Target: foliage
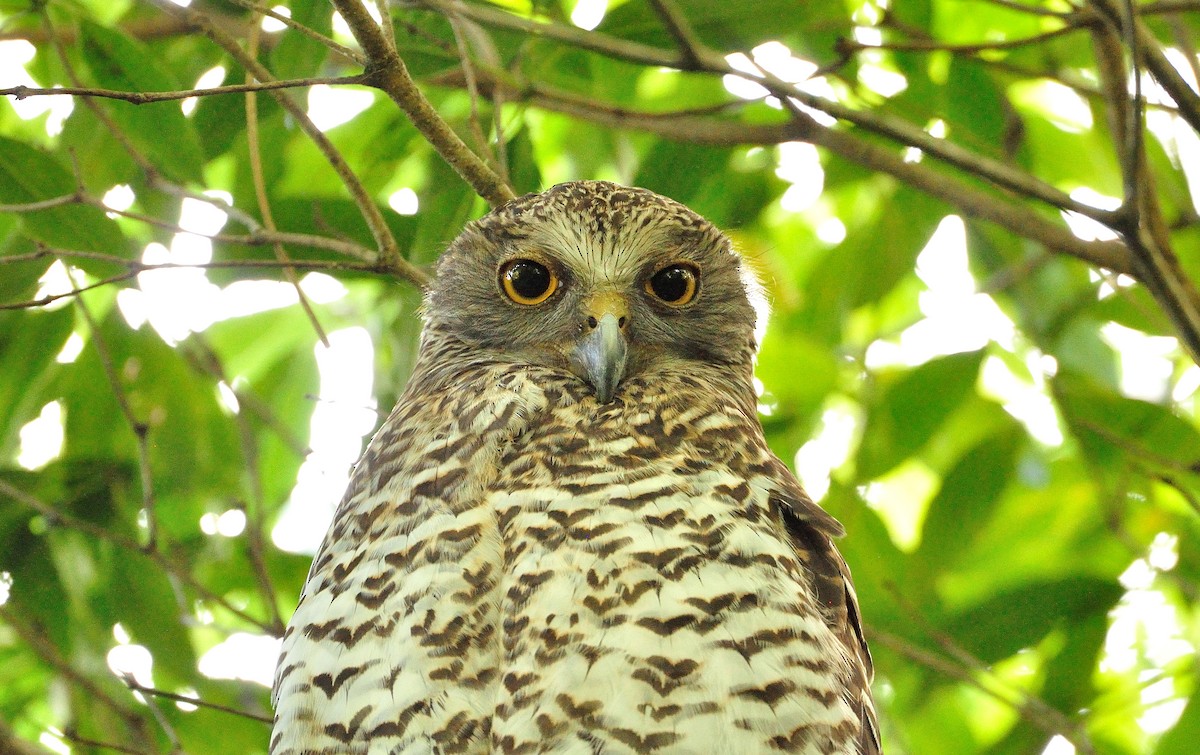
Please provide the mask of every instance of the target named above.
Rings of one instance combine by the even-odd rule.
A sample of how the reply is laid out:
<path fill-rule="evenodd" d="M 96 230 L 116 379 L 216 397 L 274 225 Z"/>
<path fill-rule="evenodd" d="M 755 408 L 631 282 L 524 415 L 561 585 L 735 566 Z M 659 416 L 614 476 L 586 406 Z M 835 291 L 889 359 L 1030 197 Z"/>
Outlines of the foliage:
<path fill-rule="evenodd" d="M 1200 184 L 1197 6 L 1190 2 L 1072 4 L 1062 0 L 775 2 L 612 0 L 594 32 L 571 24 L 572 0 L 400 3 L 381 32 L 358 2 L 335 0 L 353 36 L 323 0 L 288 1 L 291 29 L 261 33 L 259 10 L 246 1 L 2 0 L 2 17 L 3 55 L 33 49 L 25 68 L 41 86 L 71 87 L 74 108 L 61 126 L 16 108 L 68 96 L 0 82 L 0 266 L 0 751 L 37 751 L 36 741 L 82 752 L 264 752 L 270 693 L 261 683 L 200 673 L 212 648 L 278 635 L 297 598 L 309 560 L 272 542 L 308 449 L 321 443 L 313 411 L 362 411 L 318 401 L 320 339 L 362 327 L 374 345 L 373 393 L 381 410 L 396 400 L 415 350 L 419 287 L 437 254 L 465 222 L 506 197 L 575 178 L 606 178 L 643 186 L 680 200 L 727 229 L 761 274 L 774 305 L 759 367 L 768 439 L 850 532 L 840 544 L 854 572 L 877 665 L 876 688 L 888 753 L 1039 753 L 1057 736 L 1056 751 L 1190 753 L 1200 722 L 1194 643 L 1200 640 L 1200 367 L 1200 245 L 1194 188 Z M 342 282 L 342 296 L 316 297 L 318 279 L 304 278 L 305 302 L 208 322 L 244 280 L 295 282 L 313 270 Z M 372 97 L 366 109 L 322 133 L 306 115 L 305 87 L 327 82 Z M 228 218 L 207 247 L 180 227 L 204 208 Z M 154 660 L 151 677 L 119 677 L 109 668 L 142 646 Z M 63 431 L 61 449 L 32 463 L 33 426 Z M 180 108 L 189 87 L 220 65 L 225 88 Z M 141 324 L 135 310 L 154 295 L 183 325 Z M 401 188 L 414 191 L 419 210 L 403 216 L 387 205 Z M 171 275 L 201 294 L 162 302 Z M 1129 97 L 1126 68 L 1137 62 L 1144 100 Z M 169 694 L 200 698 L 204 708 L 178 704 Z M 146 270 L 164 259 L 187 270 Z"/>

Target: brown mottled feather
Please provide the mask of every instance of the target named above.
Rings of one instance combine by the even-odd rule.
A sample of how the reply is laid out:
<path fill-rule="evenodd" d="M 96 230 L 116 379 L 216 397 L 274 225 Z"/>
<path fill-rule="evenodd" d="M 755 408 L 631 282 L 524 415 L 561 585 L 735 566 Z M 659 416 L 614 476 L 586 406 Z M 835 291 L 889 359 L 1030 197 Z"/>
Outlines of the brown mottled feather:
<path fill-rule="evenodd" d="M 710 752 L 872 755 L 880 751 L 869 686 L 872 672 L 849 572 L 831 541 L 843 528 L 810 500 L 764 440 L 752 384 L 755 289 L 724 234 L 685 207 L 649 192 L 601 182 L 578 182 L 516 200 L 469 226 L 442 257 L 427 308 L 419 358 L 406 391 L 360 461 L 310 573 L 284 642 L 274 690 L 276 716 L 270 753 L 643 753 Z M 582 305 L 594 293 L 618 294 L 629 304 L 629 367 L 610 403 L 600 403 L 563 355 L 582 333 Z M 554 266 L 565 286 L 543 306 L 521 308 L 501 297 L 497 271 L 505 260 L 529 255 Z M 660 266 L 682 258 L 702 272 L 695 306 L 671 309 L 646 298 L 645 281 Z"/>

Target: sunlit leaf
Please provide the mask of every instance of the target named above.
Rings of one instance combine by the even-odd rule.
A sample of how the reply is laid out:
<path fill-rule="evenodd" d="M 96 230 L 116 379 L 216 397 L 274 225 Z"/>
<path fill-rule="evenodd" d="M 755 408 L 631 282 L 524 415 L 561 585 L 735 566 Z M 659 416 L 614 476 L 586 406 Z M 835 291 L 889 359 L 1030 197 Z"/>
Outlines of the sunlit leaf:
<path fill-rule="evenodd" d="M 106 217 L 100 208 L 81 205 L 62 205 L 20 213 L 23 225 L 30 235 L 50 246 L 74 250 L 119 252 L 125 247 L 124 237 L 114 221 Z M 77 188 L 69 173 L 60 162 L 39 150 L 17 141 L 0 137 L 0 202 L 15 204 L 35 203 L 73 195 Z"/>
<path fill-rule="evenodd" d="M 140 105 L 116 102 L 108 111 L 113 119 L 122 126 L 128 136 L 170 176 L 178 180 L 200 180 L 203 161 L 199 139 L 190 122 L 184 118 L 178 102 L 170 101 Z M 148 92 L 177 90 L 181 88 L 177 79 L 138 42 L 113 29 L 86 22 L 82 27 L 82 37 L 88 65 L 98 85 L 114 90 Z"/>
<path fill-rule="evenodd" d="M 880 475 L 920 449 L 929 439 L 933 433 L 974 387 L 983 357 L 982 353 L 974 352 L 938 358 L 897 377 L 894 382 L 883 386 L 863 432 L 863 443 L 859 455 L 858 472 L 866 480 Z"/>

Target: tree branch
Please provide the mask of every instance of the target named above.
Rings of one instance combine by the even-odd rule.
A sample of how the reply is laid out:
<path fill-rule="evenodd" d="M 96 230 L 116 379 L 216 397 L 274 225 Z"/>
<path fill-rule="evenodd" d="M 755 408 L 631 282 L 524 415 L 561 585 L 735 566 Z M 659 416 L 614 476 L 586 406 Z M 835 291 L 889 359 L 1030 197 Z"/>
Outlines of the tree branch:
<path fill-rule="evenodd" d="M 178 564 L 158 549 L 149 550 L 132 539 L 61 511 L 0 478 L 0 494 L 5 496 L 42 516 L 52 525 L 58 524 L 123 549 L 144 554 L 167 573 L 192 589 L 201 599 L 211 602 L 267 634 L 278 637 L 282 634 L 273 626 L 253 617 L 202 585 L 192 576 L 191 571 L 186 565 Z"/>
<path fill-rule="evenodd" d="M 305 110 L 282 90 L 268 90 L 278 103 L 287 111 L 327 160 L 347 189 L 369 228 L 379 249 L 380 256 L 388 265 L 398 267 L 411 266 L 399 253 L 397 242 L 383 218 L 378 206 L 333 144 L 308 116 Z M 212 23 L 205 13 L 175 5 L 171 0 L 146 0 L 164 12 L 184 20 L 200 29 L 260 82 L 270 82 L 275 80 L 268 70 L 243 50 L 236 40 Z"/>
<path fill-rule="evenodd" d="M 494 207 L 513 199 L 515 194 L 487 164 L 474 153 L 440 116 L 414 82 L 402 60 L 361 3 L 357 0 L 331 0 L 366 53 L 369 62 L 367 71 L 368 83 L 385 92 L 409 117 L 410 121 L 450 166 L 482 197 Z"/>
<path fill-rule="evenodd" d="M 245 109 L 247 144 L 253 189 L 263 225 L 269 233 L 277 230 L 267 193 L 263 170 L 259 134 L 259 124 L 256 93 L 248 91 L 245 97 Z M 325 332 L 307 297 L 301 288 L 295 268 L 284 266 L 282 272 L 297 294 L 299 303 L 322 345 L 328 348 L 329 342 Z M 256 56 L 260 30 L 260 25 L 254 25 L 251 30 L 249 55 Z M 289 256 L 282 244 L 277 242 L 270 245 L 278 261 L 286 262 Z M 247 83 L 251 83 L 251 74 L 246 71 Z"/>
<path fill-rule="evenodd" d="M 1200 97 L 1169 61 L 1158 41 L 1136 14 L 1132 14 L 1132 34 L 1138 48 L 1140 57 L 1155 79 L 1167 92 L 1177 105 L 1180 114 L 1194 130 L 1200 131 Z M 1117 28 L 1121 28 L 1123 12 L 1118 0 L 1092 0 L 1092 4 Z"/>
<path fill-rule="evenodd" d="M 755 144 L 776 144 L 789 141 L 809 141 L 853 162 L 890 175 L 957 208 L 968 216 L 990 221 L 1018 235 L 1038 242 L 1055 251 L 1073 256 L 1093 265 L 1128 274 L 1134 274 L 1128 251 L 1121 243 L 1109 241 L 1091 242 L 1077 238 L 1069 229 L 1019 205 L 1006 201 L 924 164 L 906 162 L 901 155 L 843 131 L 822 126 L 804 114 L 795 115 L 792 120 L 777 124 L 749 124 L 719 119 L 663 113 L 644 113 L 605 105 L 589 99 L 566 95 L 535 85 L 520 88 L 493 77 L 488 73 L 480 86 L 505 88 L 509 98 L 522 99 L 542 108 L 613 127 L 639 130 L 690 143 L 717 145 Z M 440 84 L 459 84 L 455 75 L 438 78 Z"/>
<path fill-rule="evenodd" d="M 918 647 L 898 636 L 873 627 L 866 627 L 869 642 L 885 647 L 932 670 L 973 687 L 1004 704 L 1013 708 L 1021 717 L 1049 735 L 1060 735 L 1073 744 L 1081 753 L 1094 754 L 1095 749 L 1079 726 L 1065 717 L 1062 713 L 1036 698 L 1020 690 L 1014 690 L 1002 685 L 985 669 L 961 665 L 961 661 L 954 661 Z"/>
<path fill-rule="evenodd" d="M 1030 175 L 999 161 L 972 152 L 947 140 L 935 138 L 920 128 L 905 121 L 867 110 L 853 108 L 809 93 L 792 83 L 781 80 L 765 71 L 755 74 L 734 68 L 721 55 L 701 47 L 695 48 L 689 56 L 697 59 L 691 69 L 687 68 L 686 56 L 551 22 L 535 22 L 501 11 L 451 0 L 423 0 L 424 4 L 444 12 L 459 14 L 488 25 L 542 36 L 628 62 L 685 70 L 699 70 L 714 74 L 738 76 L 758 83 L 782 100 L 790 99 L 873 133 L 922 150 L 930 156 L 1008 190 L 1040 200 L 1058 209 L 1073 211 L 1103 223 L 1111 221 L 1108 212 L 1072 199 L 1069 195 Z M 492 71 L 494 79 L 502 77 L 504 72 Z M 701 143 L 716 143 L 702 138 Z"/>
<path fill-rule="evenodd" d="M 117 100 L 137 105 L 199 97 L 236 93 L 280 90 L 318 85 L 341 85 L 364 84 L 364 75 L 333 77 L 316 77 L 222 86 L 200 89 L 152 92 L 122 91 L 91 87 L 70 87 L 38 88 L 21 85 L 0 90 L 0 96 L 11 96 L 18 100 L 34 97 L 63 95 Z"/>
<path fill-rule="evenodd" d="M 1155 176 L 1149 171 L 1144 152 L 1140 68 L 1139 61 L 1144 59 L 1143 38 L 1137 31 L 1139 24 L 1129 5 L 1123 12 L 1118 9 L 1116 18 L 1106 15 L 1108 25 L 1096 28 L 1093 34 L 1098 70 L 1103 88 L 1107 93 L 1109 122 L 1122 172 L 1124 198 L 1113 226 L 1120 232 L 1130 250 L 1135 276 L 1151 293 L 1172 322 L 1182 344 L 1195 362 L 1200 363 L 1200 294 L 1184 272 L 1172 248 L 1171 237 L 1158 202 Z M 1121 36 L 1128 47 L 1133 69 L 1134 90 L 1131 101 L 1126 82 L 1129 77 L 1123 56 Z M 1095 0 L 1105 14 L 1112 12 L 1106 0 Z"/>

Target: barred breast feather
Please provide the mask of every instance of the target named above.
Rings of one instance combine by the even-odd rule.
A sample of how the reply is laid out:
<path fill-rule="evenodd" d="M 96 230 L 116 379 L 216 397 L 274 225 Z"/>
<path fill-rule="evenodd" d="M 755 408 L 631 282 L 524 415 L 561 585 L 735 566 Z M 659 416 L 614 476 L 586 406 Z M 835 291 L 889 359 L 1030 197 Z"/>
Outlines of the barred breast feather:
<path fill-rule="evenodd" d="M 807 500 L 784 466 L 767 451 L 757 421 L 733 403 L 715 402 L 700 381 L 654 374 L 631 382 L 619 400 L 601 407 L 571 377 L 485 364 L 430 391 L 416 383 L 386 422 L 357 468 L 288 630 L 275 689 L 279 707 L 271 753 L 408 753 L 875 752 L 867 684 L 870 668 L 847 572 L 829 540 L 841 527 Z"/>

